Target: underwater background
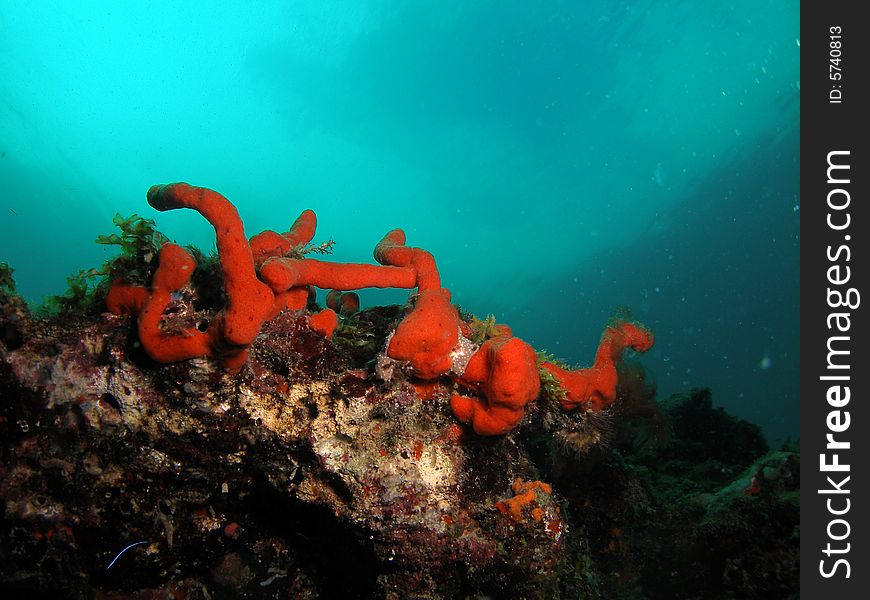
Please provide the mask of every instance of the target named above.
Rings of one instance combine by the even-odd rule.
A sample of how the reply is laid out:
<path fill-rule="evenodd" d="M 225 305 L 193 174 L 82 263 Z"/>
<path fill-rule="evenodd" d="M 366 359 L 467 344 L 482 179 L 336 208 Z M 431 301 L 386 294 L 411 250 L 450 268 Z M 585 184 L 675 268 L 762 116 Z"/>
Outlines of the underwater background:
<path fill-rule="evenodd" d="M 151 184 L 184 181 L 218 190 L 238 206 L 249 235 L 265 229 L 285 230 L 305 207 L 317 211 L 319 242 L 335 239 L 335 261 L 370 262 L 373 247 L 388 229 L 403 227 L 410 244 L 432 251 L 455 302 L 481 317 L 491 313 L 531 344 L 578 365 L 590 364 L 604 324 L 622 306 L 656 333 L 656 346 L 641 360 L 658 383 L 660 397 L 697 386 L 711 386 L 714 402 L 761 426 L 774 446 L 798 434 L 799 304 L 799 2 L 780 0 L 768 2 L 554 2 L 536 9 L 523 2 L 388 3 L 384 2 L 0 2 L 0 261 L 13 265 L 18 289 L 32 304 L 65 290 L 67 275 L 102 264 L 115 250 L 92 242 L 98 235 L 112 233 L 115 212 L 155 218 L 159 230 L 181 243 L 213 248 L 214 230 L 191 210 L 158 215 L 144 200 Z M 363 305 L 405 302 L 405 290 L 363 292 Z"/>

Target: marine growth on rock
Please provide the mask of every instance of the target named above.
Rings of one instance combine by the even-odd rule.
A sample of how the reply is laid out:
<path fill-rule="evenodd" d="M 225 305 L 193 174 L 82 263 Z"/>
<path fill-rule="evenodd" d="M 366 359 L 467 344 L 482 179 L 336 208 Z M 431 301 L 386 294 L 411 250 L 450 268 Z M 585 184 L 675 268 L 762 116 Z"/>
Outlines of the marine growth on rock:
<path fill-rule="evenodd" d="M 459 390 L 450 400 L 455 416 L 480 435 L 502 435 L 515 428 L 522 420 L 527 405 L 537 399 L 541 388 L 540 369 L 548 371 L 565 390 L 560 402 L 565 410 L 581 409 L 602 410 L 614 404 L 618 382 L 617 365 L 627 347 L 642 353 L 652 348 L 653 335 L 639 324 L 622 321 L 606 327 L 592 367 L 572 370 L 545 361 L 539 362 L 535 350 L 503 325 L 478 347 L 472 346 L 470 326 L 461 319 L 448 290 L 443 288 L 434 257 L 427 251 L 406 245 L 405 233 L 399 229 L 388 232 L 373 251 L 377 265 L 334 263 L 303 257 L 298 250 L 313 240 L 317 218 L 312 210 L 304 211 L 286 234 L 267 230 L 247 240 L 240 216 L 230 201 L 213 190 L 181 183 L 153 186 L 147 196 L 150 206 L 162 211 L 184 208 L 196 210 L 214 226 L 226 299 L 224 305 L 205 325 L 197 324 L 170 330 L 162 319 L 173 294 L 189 283 L 196 266 L 193 256 L 178 245 L 167 243 L 160 249 L 158 265 L 149 288 L 131 285 L 120 279 L 113 283 L 106 300 L 110 312 L 138 316 L 138 337 L 147 354 L 157 362 L 167 363 L 208 356 L 218 359 L 231 374 L 238 371 L 246 362 L 249 350 L 265 322 L 285 310 L 304 310 L 312 287 L 331 289 L 326 309 L 309 317 L 311 327 L 329 339 L 338 324 L 335 309 L 346 315 L 358 310 L 358 297 L 351 290 L 389 287 L 415 289 L 406 315 L 398 322 L 387 344 L 385 355 L 408 366 L 413 376 L 426 382 L 448 376 Z"/>

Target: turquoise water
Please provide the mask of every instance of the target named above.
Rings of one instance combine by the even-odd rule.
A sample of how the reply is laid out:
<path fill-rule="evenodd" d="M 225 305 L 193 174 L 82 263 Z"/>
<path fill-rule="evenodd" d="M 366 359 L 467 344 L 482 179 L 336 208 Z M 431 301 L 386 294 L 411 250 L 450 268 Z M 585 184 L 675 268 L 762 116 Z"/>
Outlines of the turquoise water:
<path fill-rule="evenodd" d="M 431 250 L 457 303 L 481 316 L 492 313 L 532 344 L 581 365 L 590 362 L 603 326 L 619 305 L 656 331 L 656 348 L 643 359 L 664 394 L 710 385 L 717 403 L 763 426 L 773 444 L 798 433 L 799 2 L 790 2 L 554 2 L 536 10 L 525 2 L 240 2 L 216 3 L 20 2 L 0 0 L 0 259 L 14 266 L 19 290 L 32 302 L 64 290 L 66 275 L 103 263 L 111 250 L 91 243 L 97 235 L 111 232 L 115 212 L 155 217 L 160 230 L 180 242 L 211 248 L 214 231 L 192 212 L 155 213 L 144 200 L 153 183 L 184 181 L 216 189 L 237 203 L 249 233 L 287 227 L 305 207 L 319 216 L 318 241 L 335 240 L 335 261 L 370 261 L 374 244 L 391 228 L 404 227 L 410 244 Z M 403 301 L 405 293 L 365 292 L 363 304 Z"/>

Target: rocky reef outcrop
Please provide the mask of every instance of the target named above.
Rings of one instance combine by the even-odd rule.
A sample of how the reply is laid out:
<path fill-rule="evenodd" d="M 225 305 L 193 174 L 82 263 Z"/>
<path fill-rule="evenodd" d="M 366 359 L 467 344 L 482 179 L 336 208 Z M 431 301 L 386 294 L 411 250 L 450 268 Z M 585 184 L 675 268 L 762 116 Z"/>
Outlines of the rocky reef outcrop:
<path fill-rule="evenodd" d="M 638 372 L 622 372 L 617 402 L 606 410 L 569 413 L 544 396 L 529 406 L 520 425 L 503 436 L 480 436 L 458 422 L 450 403 L 454 384 L 448 379 L 420 381 L 385 357 L 384 348 L 405 313 L 401 307 L 376 307 L 343 317 L 329 340 L 311 327 L 305 310 L 286 310 L 263 324 L 242 369 L 233 375 L 207 357 L 160 365 L 142 351 L 132 317 L 107 313 L 35 319 L 14 294 L 4 292 L 0 307 L 0 589 L 6 597 L 127 598 L 482 598 L 664 598 L 797 597 L 798 454 L 784 450 L 770 453 L 757 428 L 713 408 L 709 392 L 700 390 L 655 404 Z"/>

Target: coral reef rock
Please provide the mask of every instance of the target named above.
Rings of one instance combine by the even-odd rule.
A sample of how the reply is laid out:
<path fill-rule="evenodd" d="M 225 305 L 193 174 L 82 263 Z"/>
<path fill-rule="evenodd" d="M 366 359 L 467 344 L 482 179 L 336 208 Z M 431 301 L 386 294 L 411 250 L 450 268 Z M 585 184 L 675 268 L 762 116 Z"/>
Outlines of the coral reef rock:
<path fill-rule="evenodd" d="M 757 431 L 743 423 L 744 438 L 732 439 L 735 420 L 720 418 L 700 391 L 672 408 L 673 436 L 641 444 L 636 425 L 649 420 L 619 413 L 620 399 L 610 410 L 567 413 L 554 401 L 531 404 L 521 425 L 504 436 L 482 437 L 458 423 L 449 405 L 454 386 L 449 379 L 419 380 L 384 353 L 402 313 L 401 307 L 376 307 L 342 318 L 331 340 L 311 328 L 305 310 L 286 310 L 264 324 L 242 369 L 234 375 L 209 357 L 159 365 L 141 348 L 131 316 L 99 315 L 36 320 L 15 296 L 0 300 L 0 507 L 0 591 L 5 597 L 124 598 L 370 598 L 739 597 L 748 591 L 778 598 L 796 591 L 796 454 L 768 453 Z M 679 445 L 691 443 L 692 418 L 717 430 L 734 452 L 700 456 L 679 452 Z M 712 478 L 699 462 L 718 465 Z"/>

